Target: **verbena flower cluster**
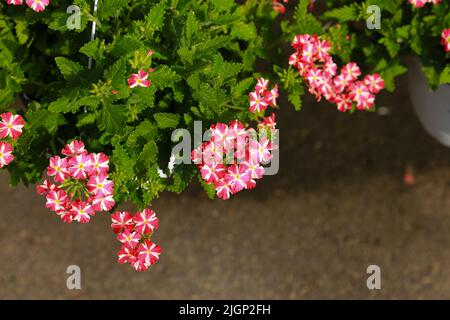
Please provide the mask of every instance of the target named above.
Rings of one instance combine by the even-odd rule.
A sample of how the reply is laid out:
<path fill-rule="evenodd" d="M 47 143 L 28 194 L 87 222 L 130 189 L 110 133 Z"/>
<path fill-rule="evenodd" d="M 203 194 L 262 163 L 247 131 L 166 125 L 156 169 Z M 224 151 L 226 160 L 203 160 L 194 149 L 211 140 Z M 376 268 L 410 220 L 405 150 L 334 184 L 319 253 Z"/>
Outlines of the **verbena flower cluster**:
<path fill-rule="evenodd" d="M 159 221 L 154 211 L 149 209 L 146 209 L 141 212 L 136 213 L 133 217 L 127 210 L 122 212 L 118 211 L 111 215 L 112 222 L 111 226 L 113 230 L 117 235 L 117 240 L 123 244 L 118 253 L 118 259 L 119 263 L 129 263 L 136 271 L 144 271 L 159 260 L 159 256 L 161 252 L 161 248 L 150 240 L 153 233 L 159 226 Z"/>
<path fill-rule="evenodd" d="M 358 110 L 368 110 L 374 107 L 375 95 L 384 88 L 384 81 L 379 74 L 368 75 L 362 80 L 357 80 L 361 73 L 360 69 L 355 62 L 351 62 L 342 67 L 339 74 L 337 74 L 337 66 L 329 53 L 331 46 L 327 40 L 320 40 L 317 35 L 312 35 L 305 34 L 295 36 L 291 46 L 297 50 L 289 57 L 289 64 L 297 68 L 300 74 L 306 81 L 310 93 L 314 94 L 319 102 L 323 97 L 328 101 L 337 105 L 337 109 L 342 112 L 354 110 L 354 102 Z"/>
<path fill-rule="evenodd" d="M 33 10 L 36 12 L 40 12 L 44 11 L 46 7 L 50 4 L 50 0 L 25 0 L 26 4 Z M 6 0 L 6 3 L 12 5 L 21 5 L 23 4 L 23 0 Z"/>
<path fill-rule="evenodd" d="M 14 115 L 10 112 L 7 112 L 0 115 L 1 120 L 0 121 L 0 169 L 8 165 L 14 160 L 13 149 L 11 142 L 17 140 L 22 134 L 22 128 L 24 127 L 25 123 L 23 119 L 20 115 Z"/>
<path fill-rule="evenodd" d="M 250 103 L 249 110 L 254 113 L 257 112 L 262 112 L 266 110 L 268 106 L 277 106 L 277 98 L 279 97 L 278 86 L 276 85 L 269 91 L 269 81 L 263 78 L 259 78 L 254 90 L 254 91 L 249 94 L 250 99 Z"/>
<path fill-rule="evenodd" d="M 47 175 L 53 178 L 53 182 L 47 179 L 43 184 L 37 187 L 37 192 L 47 198 L 46 207 L 57 214 L 65 222 L 69 222 L 76 221 L 82 223 L 87 223 L 96 212 L 111 210 L 115 204 L 113 197 L 114 189 L 114 185 L 112 181 L 108 179 L 109 163 L 109 159 L 104 153 L 88 153 L 82 141 L 74 140 L 63 149 L 62 153 L 65 157 L 54 156 L 50 159 L 50 163 L 47 169 Z"/>
<path fill-rule="evenodd" d="M 265 171 L 263 164 L 267 163 L 273 158 L 272 151 L 277 147 L 271 139 L 275 133 L 274 129 L 276 124 L 274 115 L 266 118 L 259 124 L 260 138 L 258 142 L 257 137 L 258 133 L 252 128 L 246 129 L 245 125 L 237 120 L 231 121 L 228 125 L 223 123 L 218 123 L 211 126 L 211 139 L 192 151 L 192 161 L 197 164 L 202 177 L 207 184 L 213 185 L 218 197 L 225 200 L 245 189 L 253 189 L 256 185 L 256 180 L 262 179 Z"/>

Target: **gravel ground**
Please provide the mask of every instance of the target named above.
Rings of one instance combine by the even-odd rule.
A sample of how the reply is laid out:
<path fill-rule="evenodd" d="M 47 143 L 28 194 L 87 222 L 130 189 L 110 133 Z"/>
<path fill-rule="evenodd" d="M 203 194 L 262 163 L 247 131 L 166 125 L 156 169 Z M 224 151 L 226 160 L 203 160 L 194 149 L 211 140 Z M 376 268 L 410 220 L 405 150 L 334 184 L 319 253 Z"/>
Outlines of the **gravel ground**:
<path fill-rule="evenodd" d="M 181 196 L 163 194 L 153 205 L 161 220 L 160 228 L 154 239 L 165 249 L 160 261 L 150 272 L 136 273 L 127 266 L 116 264 L 118 245 L 109 226 L 110 222 L 106 214 L 99 215 L 88 225 L 64 224 L 44 208 L 43 199 L 34 193 L 34 187 L 9 189 L 7 172 L 0 175 L 0 253 L 0 298 L 40 299 L 117 299 L 294 299 L 339 298 L 450 298 L 450 197 L 450 151 L 437 143 L 425 133 L 414 114 L 403 78 L 397 93 L 382 95 L 380 104 L 390 109 L 390 114 L 384 117 L 376 113 L 340 114 L 330 105 L 307 102 L 302 112 L 295 112 L 285 103 L 278 112 L 281 130 L 281 167 L 278 175 L 267 177 L 251 192 L 243 192 L 230 201 L 210 200 L 194 185 Z M 382 274 L 382 290 L 369 291 L 366 286 L 366 267 L 371 264 L 380 265 Z M 66 267 L 73 264 L 80 265 L 82 272 L 82 289 L 70 291 L 66 287 Z M 412 186 L 405 185 L 402 179 L 406 166 L 412 166 L 416 173 L 416 183 Z M 123 207 L 134 211 L 130 204 Z"/>

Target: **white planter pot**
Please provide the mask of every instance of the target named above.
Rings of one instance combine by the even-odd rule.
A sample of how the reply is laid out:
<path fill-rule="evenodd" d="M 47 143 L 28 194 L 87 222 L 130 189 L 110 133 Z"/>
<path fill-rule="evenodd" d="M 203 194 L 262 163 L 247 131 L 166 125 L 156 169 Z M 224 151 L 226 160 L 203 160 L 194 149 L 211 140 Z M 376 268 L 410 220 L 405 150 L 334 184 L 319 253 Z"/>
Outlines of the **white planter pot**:
<path fill-rule="evenodd" d="M 429 89 L 425 76 L 421 70 L 420 62 L 416 59 L 411 59 L 409 62 L 408 81 L 411 100 L 417 114 L 421 122 L 428 133 L 441 143 L 450 148 L 450 85 L 441 85 L 435 93 Z"/>

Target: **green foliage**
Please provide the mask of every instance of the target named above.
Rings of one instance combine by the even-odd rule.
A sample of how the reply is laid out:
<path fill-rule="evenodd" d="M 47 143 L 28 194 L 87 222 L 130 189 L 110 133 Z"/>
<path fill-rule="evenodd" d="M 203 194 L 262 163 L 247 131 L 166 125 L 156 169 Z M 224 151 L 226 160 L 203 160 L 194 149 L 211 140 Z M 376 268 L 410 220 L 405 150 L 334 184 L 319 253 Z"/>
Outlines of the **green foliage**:
<path fill-rule="evenodd" d="M 166 168 L 173 144 L 170 139 L 172 130 L 183 127 L 192 130 L 193 120 L 205 120 L 204 127 L 213 122 L 235 119 L 247 122 L 253 119 L 249 112 L 242 112 L 248 108 L 248 92 L 256 81 L 256 59 L 267 59 L 264 48 L 271 40 L 267 33 L 275 18 L 270 5 L 266 6 L 255 3 L 240 5 L 231 0 L 206 1 L 170 0 L 100 0 L 97 13 L 93 15 L 92 0 L 54 0 L 43 13 L 36 14 L 25 6 L 15 7 L 0 3 L 0 111 L 8 109 L 18 97 L 26 95 L 24 116 L 27 122 L 23 135 L 15 147 L 16 161 L 8 167 L 13 184 L 39 182 L 48 163 L 48 154 L 58 154 L 66 142 L 75 138 L 82 138 L 91 152 L 103 151 L 111 157 L 111 176 L 115 183 L 115 199 L 117 203 L 128 200 L 144 208 L 162 191 L 183 192 L 197 172 L 196 166 L 179 165 L 167 179 L 159 178 L 158 168 Z M 145 71 L 154 68 L 149 73 L 150 87 L 129 89 L 126 79 L 141 69 Z M 81 29 L 68 31 L 66 8 L 73 4 L 80 6 Z M 97 21 L 97 32 L 95 41 L 89 41 L 92 21 Z M 89 57 L 93 60 L 92 68 L 88 69 Z M 154 55 L 148 56 L 147 51 L 152 50 Z"/>
<path fill-rule="evenodd" d="M 401 56 L 416 55 L 422 60 L 423 69 L 431 88 L 435 89 L 440 84 L 450 83 L 448 76 L 448 68 L 449 54 L 446 55 L 440 42 L 440 36 L 443 30 L 450 27 L 450 1 L 442 1 L 439 5 L 428 4 L 422 8 L 414 8 L 407 0 L 366 0 L 358 2 L 347 0 L 327 0 L 325 12 L 321 17 L 323 21 L 334 21 L 347 30 L 352 37 L 352 57 L 368 71 L 374 70 L 381 73 L 386 82 L 386 88 L 390 91 L 394 90 L 396 77 L 406 72 L 407 68 L 400 64 Z M 379 6 L 381 13 L 381 28 L 372 30 L 366 28 L 366 20 L 372 13 L 367 9 L 373 5 Z"/>

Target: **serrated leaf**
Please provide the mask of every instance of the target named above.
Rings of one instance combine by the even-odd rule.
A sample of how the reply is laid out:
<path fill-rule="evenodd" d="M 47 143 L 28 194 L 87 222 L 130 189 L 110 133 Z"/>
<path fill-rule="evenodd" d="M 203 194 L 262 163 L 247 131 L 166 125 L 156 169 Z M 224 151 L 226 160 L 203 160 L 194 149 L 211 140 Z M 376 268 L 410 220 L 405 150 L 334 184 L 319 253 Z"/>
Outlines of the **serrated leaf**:
<path fill-rule="evenodd" d="M 56 57 L 55 60 L 58 67 L 63 76 L 68 80 L 73 76 L 80 72 L 83 68 L 84 67 L 77 62 L 72 61 L 64 57 Z"/>
<path fill-rule="evenodd" d="M 181 80 L 181 77 L 174 71 L 167 66 L 165 65 L 161 65 L 152 73 L 150 75 L 152 82 L 152 86 L 153 84 L 156 88 L 161 89 L 168 87 L 172 87 L 174 83 L 175 83 Z"/>
<path fill-rule="evenodd" d="M 178 114 L 166 113 L 157 113 L 153 115 L 159 127 L 164 129 L 167 128 L 176 128 L 180 120 L 180 116 Z"/>
<path fill-rule="evenodd" d="M 97 118 L 98 124 L 100 129 L 108 131 L 112 133 L 118 133 L 123 131 L 126 121 L 126 110 L 124 106 L 120 105 L 104 105 L 98 113 Z"/>

